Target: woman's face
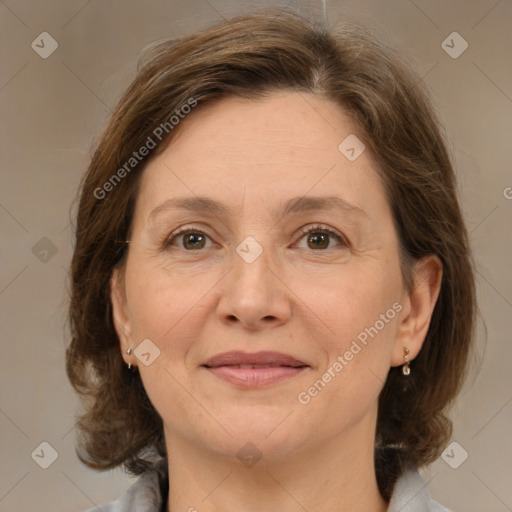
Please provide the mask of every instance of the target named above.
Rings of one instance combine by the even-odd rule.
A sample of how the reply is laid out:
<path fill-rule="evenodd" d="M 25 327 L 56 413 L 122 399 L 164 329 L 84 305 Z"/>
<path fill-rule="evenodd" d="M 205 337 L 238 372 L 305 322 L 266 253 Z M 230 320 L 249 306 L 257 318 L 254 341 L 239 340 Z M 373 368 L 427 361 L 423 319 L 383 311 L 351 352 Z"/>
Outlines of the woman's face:
<path fill-rule="evenodd" d="M 403 363 L 403 346 L 397 336 L 400 320 L 407 310 L 399 263 L 398 242 L 389 205 L 368 149 L 363 150 L 355 136 L 362 139 L 356 126 L 337 105 L 308 93 L 280 92 L 254 102 L 231 97 L 192 112 L 169 147 L 144 169 L 134 217 L 126 267 L 112 294 L 124 353 L 127 347 L 137 348 L 129 361 L 136 364 L 149 398 L 163 419 L 167 443 L 186 443 L 197 448 L 234 456 L 247 443 L 253 443 L 266 459 L 313 448 L 324 440 L 370 438 L 374 433 L 378 396 L 391 366 Z"/>

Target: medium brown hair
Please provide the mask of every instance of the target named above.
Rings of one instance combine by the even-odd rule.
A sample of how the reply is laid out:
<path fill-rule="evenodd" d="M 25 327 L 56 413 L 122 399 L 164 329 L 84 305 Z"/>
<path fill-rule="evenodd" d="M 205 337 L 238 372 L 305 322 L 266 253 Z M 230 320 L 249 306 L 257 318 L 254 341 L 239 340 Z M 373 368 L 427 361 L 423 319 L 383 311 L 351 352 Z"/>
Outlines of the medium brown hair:
<path fill-rule="evenodd" d="M 399 368 L 391 368 L 380 396 L 375 448 L 376 477 L 383 497 L 389 499 L 394 483 L 407 466 L 419 467 L 437 459 L 451 434 L 451 423 L 445 413 L 462 385 L 473 338 L 476 309 L 474 275 L 467 234 L 457 199 L 455 176 L 439 123 L 424 86 L 399 53 L 356 24 L 344 20 L 331 29 L 290 12 L 272 9 L 239 16 L 187 37 L 160 41 L 148 49 L 140 63 L 137 76 L 122 97 L 96 149 L 82 183 L 76 227 L 76 243 L 71 268 L 71 300 L 69 312 L 71 335 L 66 366 L 70 382 L 82 397 L 86 408 L 77 425 L 80 433 L 78 457 L 91 468 L 106 469 L 122 465 L 132 474 L 142 474 L 157 457 L 166 455 L 162 420 L 150 402 L 137 372 L 128 372 L 121 355 L 119 342 L 113 323 L 109 281 L 114 268 L 124 263 L 138 186 L 144 166 L 167 146 L 178 129 L 186 129 L 186 121 L 169 130 L 155 148 L 132 170 L 125 163 L 163 125 L 193 100 L 199 106 L 232 95 L 256 100 L 277 90 L 307 91 L 339 104 L 358 125 L 366 147 L 370 150 L 385 186 L 400 244 L 400 262 L 405 285 L 410 292 L 413 282 L 413 263 L 424 256 L 437 255 L 444 266 L 441 289 L 422 350 L 411 364 L 411 375 L 405 378 Z M 122 179 L 111 179 L 125 165 Z M 108 193 L 97 193 L 109 179 Z"/>

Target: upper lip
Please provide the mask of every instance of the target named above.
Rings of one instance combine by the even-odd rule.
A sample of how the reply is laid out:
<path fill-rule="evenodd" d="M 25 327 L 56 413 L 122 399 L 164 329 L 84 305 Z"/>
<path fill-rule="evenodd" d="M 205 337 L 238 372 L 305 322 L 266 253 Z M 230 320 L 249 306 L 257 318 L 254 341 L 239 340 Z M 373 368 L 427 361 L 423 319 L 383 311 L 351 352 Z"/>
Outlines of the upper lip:
<path fill-rule="evenodd" d="M 249 353 L 238 351 L 233 351 L 218 354 L 207 360 L 202 366 L 213 367 L 228 366 L 249 365 L 282 366 L 297 367 L 308 366 L 306 363 L 286 354 L 270 351 L 265 351 L 254 353 Z"/>

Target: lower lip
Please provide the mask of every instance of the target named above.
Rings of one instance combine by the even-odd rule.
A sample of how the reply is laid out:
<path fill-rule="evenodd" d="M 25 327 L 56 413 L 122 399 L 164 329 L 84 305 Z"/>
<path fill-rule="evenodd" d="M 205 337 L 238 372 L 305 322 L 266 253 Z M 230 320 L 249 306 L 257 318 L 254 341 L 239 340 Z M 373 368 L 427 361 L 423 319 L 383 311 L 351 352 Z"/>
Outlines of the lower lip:
<path fill-rule="evenodd" d="M 221 366 L 212 368 L 204 367 L 219 378 L 236 386 L 244 388 L 257 388 L 282 381 L 296 376 L 308 368 L 306 367 L 291 367 L 285 366 L 261 368 L 239 368 L 232 366 Z"/>

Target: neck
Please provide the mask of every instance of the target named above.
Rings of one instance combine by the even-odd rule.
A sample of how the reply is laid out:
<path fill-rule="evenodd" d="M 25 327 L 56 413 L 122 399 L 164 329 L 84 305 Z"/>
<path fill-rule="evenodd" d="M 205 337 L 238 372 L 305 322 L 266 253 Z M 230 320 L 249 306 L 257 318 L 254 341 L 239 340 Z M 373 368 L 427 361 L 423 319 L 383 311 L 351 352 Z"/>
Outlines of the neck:
<path fill-rule="evenodd" d="M 233 512 L 241 510 L 248 512 L 268 512 L 277 510 L 288 512 L 300 510 L 330 512 L 385 512 L 388 506 L 379 493 L 374 469 L 373 437 L 366 443 L 357 442 L 356 436 L 344 433 L 328 442 L 303 450 L 296 450 L 286 459 L 274 460 L 265 456 L 251 467 L 247 467 L 235 457 L 220 456 L 207 450 L 179 442 L 173 442 L 172 437 L 166 434 L 170 480 L 167 512 L 185 511 L 192 512 Z M 375 432 L 368 432 L 366 437 L 373 436 Z"/>

